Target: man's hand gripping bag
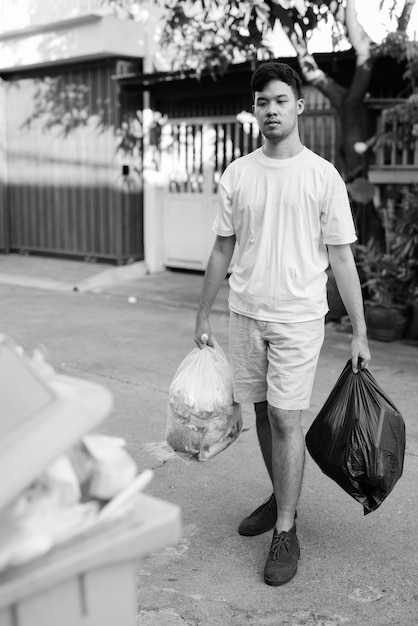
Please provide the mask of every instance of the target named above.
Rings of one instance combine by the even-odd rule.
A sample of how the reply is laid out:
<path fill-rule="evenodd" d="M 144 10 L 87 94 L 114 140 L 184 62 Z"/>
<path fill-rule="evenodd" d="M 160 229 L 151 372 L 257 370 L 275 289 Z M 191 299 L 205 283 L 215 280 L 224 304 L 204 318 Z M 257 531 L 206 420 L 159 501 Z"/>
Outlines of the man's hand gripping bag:
<path fill-rule="evenodd" d="M 231 368 L 221 347 L 214 341 L 215 348 L 206 345 L 203 349 L 195 348 L 183 359 L 170 384 L 165 439 L 175 451 L 186 453 L 203 461 L 210 459 L 230 445 L 238 436 L 242 429 L 241 406 L 233 402 L 233 388 Z"/>
<path fill-rule="evenodd" d="M 359 369 L 358 374 L 353 374 L 350 360 L 345 367 L 325 403 L 306 434 L 306 443 L 308 451 L 324 473 L 336 482 L 351 496 L 363 505 L 365 515 L 377 509 L 392 490 L 402 474 L 405 451 L 405 424 L 400 412 L 379 386 L 369 371 Z"/>

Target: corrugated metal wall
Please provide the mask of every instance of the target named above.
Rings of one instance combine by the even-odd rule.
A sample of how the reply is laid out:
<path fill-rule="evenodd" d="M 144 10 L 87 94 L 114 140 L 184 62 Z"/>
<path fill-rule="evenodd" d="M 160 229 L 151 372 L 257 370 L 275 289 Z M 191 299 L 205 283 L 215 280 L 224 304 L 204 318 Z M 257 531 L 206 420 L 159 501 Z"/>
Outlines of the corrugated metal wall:
<path fill-rule="evenodd" d="M 119 124 L 120 114 L 117 88 L 111 78 L 116 66 L 114 62 L 89 66 L 83 65 L 36 77 L 16 77 L 6 83 L 7 148 L 6 153 L 8 168 L 7 205 L 9 224 L 9 250 L 98 259 L 122 263 L 130 259 L 143 260 L 143 222 L 142 181 L 139 176 L 126 178 L 122 174 L 123 157 L 117 151 L 118 140 L 115 130 Z"/>
<path fill-rule="evenodd" d="M 7 220 L 6 197 L 7 171 L 6 148 L 6 122 L 5 109 L 6 105 L 5 94 L 5 83 L 0 78 L 0 250 L 8 251 L 8 229 Z"/>

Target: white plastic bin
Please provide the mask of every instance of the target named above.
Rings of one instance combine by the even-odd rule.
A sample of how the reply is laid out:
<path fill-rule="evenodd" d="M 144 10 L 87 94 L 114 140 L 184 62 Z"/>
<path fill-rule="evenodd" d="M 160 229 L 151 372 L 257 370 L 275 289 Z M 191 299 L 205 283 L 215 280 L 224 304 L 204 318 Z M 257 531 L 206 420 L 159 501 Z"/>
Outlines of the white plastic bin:
<path fill-rule="evenodd" d="M 176 505 L 139 493 L 134 499 L 130 508 L 117 518 L 103 518 L 79 535 L 26 564 L 7 569 L 0 574 L 0 626 L 136 626 L 136 602 L 135 571 L 140 560 L 158 548 L 175 543 L 181 535 L 180 510 Z M 53 373 L 49 376 L 42 375 L 10 339 L 0 335 L 0 474 L 2 478 L 0 489 L 0 511 L 44 471 L 48 465 L 104 420 L 110 413 L 113 402 L 111 393 L 104 387 L 90 382 Z"/>
<path fill-rule="evenodd" d="M 140 561 L 155 550 L 178 541 L 181 535 L 180 508 L 175 505 L 144 494 L 138 494 L 134 512 L 114 522 L 54 549 L 49 553 L 24 566 L 13 568 L 0 575 L 0 626 L 135 626 L 137 610 L 136 599 L 135 572 Z"/>

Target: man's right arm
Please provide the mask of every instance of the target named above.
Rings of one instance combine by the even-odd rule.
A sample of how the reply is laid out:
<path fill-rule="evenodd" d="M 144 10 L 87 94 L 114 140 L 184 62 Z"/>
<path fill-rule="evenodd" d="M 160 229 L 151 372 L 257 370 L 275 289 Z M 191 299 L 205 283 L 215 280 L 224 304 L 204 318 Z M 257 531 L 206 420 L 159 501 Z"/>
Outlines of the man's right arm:
<path fill-rule="evenodd" d="M 201 349 L 204 345 L 201 338 L 204 333 L 208 336 L 208 344 L 213 346 L 209 321 L 209 313 L 221 286 L 227 274 L 234 250 L 236 239 L 235 235 L 225 237 L 217 235 L 214 244 L 208 263 L 205 275 L 197 312 L 194 341 Z"/>

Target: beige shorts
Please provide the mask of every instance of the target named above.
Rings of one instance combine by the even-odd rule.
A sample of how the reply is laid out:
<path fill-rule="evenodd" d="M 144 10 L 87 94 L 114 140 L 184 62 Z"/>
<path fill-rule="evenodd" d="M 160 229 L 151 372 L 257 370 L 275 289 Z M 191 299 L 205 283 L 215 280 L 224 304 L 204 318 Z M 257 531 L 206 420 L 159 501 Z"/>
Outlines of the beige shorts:
<path fill-rule="evenodd" d="M 301 410 L 309 407 L 313 384 L 320 351 L 324 340 L 324 318 L 306 322 L 288 323 L 265 322 L 230 312 L 230 328 L 229 349 L 234 381 L 234 400 L 240 403 L 255 403 L 267 400 L 271 406 L 287 410 Z"/>

